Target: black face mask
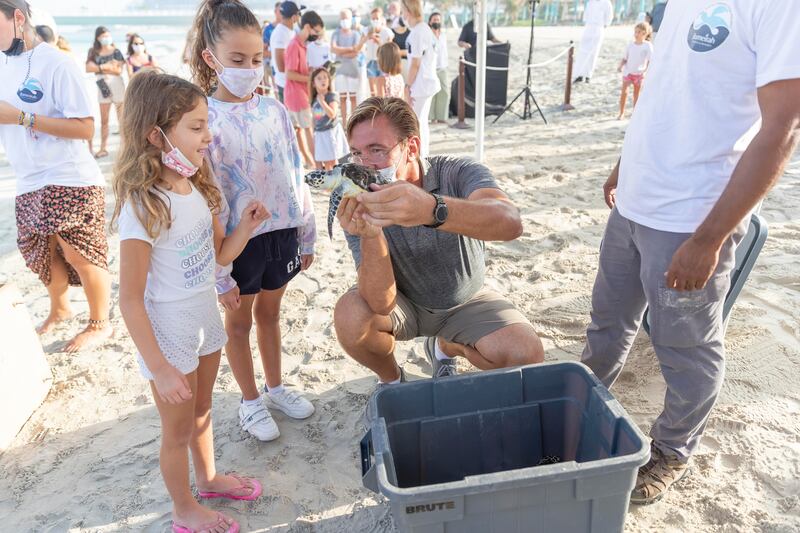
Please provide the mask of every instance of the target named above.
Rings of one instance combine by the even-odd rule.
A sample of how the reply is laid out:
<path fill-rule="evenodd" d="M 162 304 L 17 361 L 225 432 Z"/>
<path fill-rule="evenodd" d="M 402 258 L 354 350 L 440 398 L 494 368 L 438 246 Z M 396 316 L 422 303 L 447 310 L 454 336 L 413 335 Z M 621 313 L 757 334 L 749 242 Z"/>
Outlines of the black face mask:
<path fill-rule="evenodd" d="M 318 40 L 319 36 L 315 34 L 309 34 L 308 39 L 307 37 L 307 42 L 313 42 L 317 40 Z"/>
<path fill-rule="evenodd" d="M 17 37 L 17 30 L 15 25 L 14 30 L 14 37 L 10 46 L 4 53 L 7 56 L 18 56 L 25 51 L 25 42 L 22 38 Z"/>
<path fill-rule="evenodd" d="M 437 30 L 441 29 L 441 23 L 435 22 L 433 23 L 431 23 L 430 26 L 433 30 Z"/>

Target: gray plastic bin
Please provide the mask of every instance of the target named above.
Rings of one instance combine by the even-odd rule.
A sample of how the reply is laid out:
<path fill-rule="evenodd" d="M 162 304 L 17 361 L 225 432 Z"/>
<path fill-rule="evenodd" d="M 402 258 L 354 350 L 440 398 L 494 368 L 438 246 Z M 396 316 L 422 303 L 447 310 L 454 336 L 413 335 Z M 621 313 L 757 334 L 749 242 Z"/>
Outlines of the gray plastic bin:
<path fill-rule="evenodd" d="M 470 374 L 438 380 L 422 380 L 385 388 L 371 398 L 378 416 L 361 442 L 363 485 L 388 497 L 398 530 L 417 533 L 525 533 L 621 532 L 638 468 L 649 459 L 649 443 L 617 402 L 587 367 L 579 363 L 559 362 Z"/>

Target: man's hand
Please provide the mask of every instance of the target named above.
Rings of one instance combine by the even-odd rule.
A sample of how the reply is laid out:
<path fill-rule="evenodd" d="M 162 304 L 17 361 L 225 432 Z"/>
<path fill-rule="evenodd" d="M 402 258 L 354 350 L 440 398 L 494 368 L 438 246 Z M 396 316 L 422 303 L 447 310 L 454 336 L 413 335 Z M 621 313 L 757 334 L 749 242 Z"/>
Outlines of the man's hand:
<path fill-rule="evenodd" d="M 700 242 L 693 236 L 684 242 L 673 255 L 669 268 L 665 275 L 667 288 L 684 291 L 703 289 L 714 272 L 718 264 L 720 247 L 710 244 L 704 244 Z"/>
<path fill-rule="evenodd" d="M 385 227 L 396 225 L 411 227 L 433 223 L 433 212 L 436 205 L 436 200 L 432 195 L 421 188 L 405 181 L 399 181 L 384 185 L 371 185 L 372 192 L 362 193 L 357 198 L 358 202 L 364 209 L 363 219 L 374 226 Z"/>
<path fill-rule="evenodd" d="M 234 286 L 234 288 L 218 296 L 218 301 L 223 307 L 226 311 L 234 311 L 238 309 L 240 305 L 240 290 L 238 286 Z"/>
<path fill-rule="evenodd" d="M 18 124 L 20 110 L 16 108 L 7 102 L 0 100 L 0 124 Z"/>
<path fill-rule="evenodd" d="M 615 197 L 619 174 L 619 160 L 603 186 L 603 190 L 605 202 L 610 209 L 614 208 L 616 201 L 616 197 Z"/>
<path fill-rule="evenodd" d="M 312 252 L 312 254 L 301 254 L 301 271 L 305 271 L 311 266 L 314 261 L 315 256 Z"/>
<path fill-rule="evenodd" d="M 374 238 L 382 235 L 382 229 L 365 221 L 363 216 L 364 209 L 355 198 L 348 197 L 342 199 L 337 213 L 337 217 L 344 231 L 352 235 L 364 238 Z"/>

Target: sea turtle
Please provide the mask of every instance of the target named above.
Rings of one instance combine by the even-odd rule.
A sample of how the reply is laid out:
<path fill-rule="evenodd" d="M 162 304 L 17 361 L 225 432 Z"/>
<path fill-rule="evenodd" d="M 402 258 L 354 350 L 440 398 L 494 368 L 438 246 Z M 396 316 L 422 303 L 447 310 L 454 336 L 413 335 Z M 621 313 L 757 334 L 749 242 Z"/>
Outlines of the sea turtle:
<path fill-rule="evenodd" d="M 310 172 L 305 175 L 305 182 L 312 188 L 331 192 L 327 220 L 329 236 L 332 240 L 333 222 L 342 198 L 355 196 L 369 190 L 369 184 L 385 184 L 394 180 L 394 176 L 388 177 L 383 175 L 373 168 L 353 163 L 344 163 L 333 167 L 332 171 L 316 170 Z"/>

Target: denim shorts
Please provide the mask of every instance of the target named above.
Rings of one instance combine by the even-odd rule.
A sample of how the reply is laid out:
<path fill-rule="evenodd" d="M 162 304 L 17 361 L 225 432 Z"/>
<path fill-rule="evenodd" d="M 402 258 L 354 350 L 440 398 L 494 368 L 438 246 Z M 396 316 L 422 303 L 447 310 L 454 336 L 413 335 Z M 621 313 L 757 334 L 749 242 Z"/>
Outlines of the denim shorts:
<path fill-rule="evenodd" d="M 366 69 L 368 78 L 377 78 L 382 76 L 382 72 L 379 67 L 377 60 L 370 60 L 367 64 Z"/>

